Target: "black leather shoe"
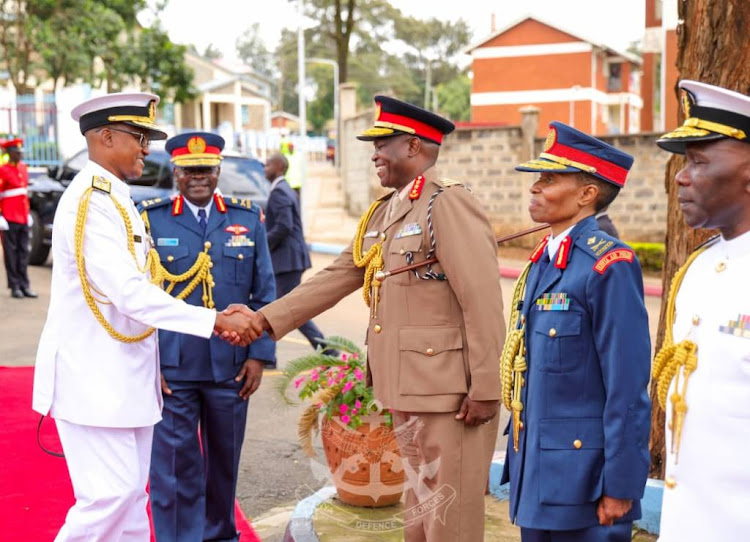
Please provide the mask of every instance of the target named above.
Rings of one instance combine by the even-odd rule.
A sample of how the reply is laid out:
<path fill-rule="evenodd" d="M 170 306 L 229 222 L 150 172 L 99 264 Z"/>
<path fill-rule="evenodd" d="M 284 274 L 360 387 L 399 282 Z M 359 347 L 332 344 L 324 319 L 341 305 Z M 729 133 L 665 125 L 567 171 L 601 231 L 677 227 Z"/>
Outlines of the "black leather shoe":
<path fill-rule="evenodd" d="M 27 288 L 23 288 L 21 289 L 23 296 L 30 298 L 37 298 L 38 294 Z"/>
<path fill-rule="evenodd" d="M 14 298 L 24 298 L 24 296 L 23 292 L 19 289 L 13 289 L 11 293 L 11 296 Z"/>

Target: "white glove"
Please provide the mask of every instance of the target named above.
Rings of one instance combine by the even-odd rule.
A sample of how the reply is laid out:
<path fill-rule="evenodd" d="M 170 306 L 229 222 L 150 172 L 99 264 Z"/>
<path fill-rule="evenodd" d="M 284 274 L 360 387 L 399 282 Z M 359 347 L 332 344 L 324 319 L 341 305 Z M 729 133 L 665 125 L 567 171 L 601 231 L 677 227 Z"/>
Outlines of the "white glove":
<path fill-rule="evenodd" d="M 27 222 L 27 226 L 30 228 L 33 226 L 34 222 L 34 221 L 33 217 L 31 213 L 28 214 Z"/>
<path fill-rule="evenodd" d="M 8 223 L 5 218 L 1 215 L 0 216 L 0 231 L 5 231 L 9 230 L 9 226 Z"/>

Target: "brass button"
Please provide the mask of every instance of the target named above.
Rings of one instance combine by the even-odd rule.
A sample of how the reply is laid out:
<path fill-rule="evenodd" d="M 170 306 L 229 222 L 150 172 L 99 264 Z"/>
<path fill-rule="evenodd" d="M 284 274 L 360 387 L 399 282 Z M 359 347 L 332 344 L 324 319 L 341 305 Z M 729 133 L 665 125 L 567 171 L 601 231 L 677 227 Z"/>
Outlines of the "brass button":
<path fill-rule="evenodd" d="M 692 319 L 692 323 L 695 327 L 696 326 L 700 324 L 700 318 L 698 315 L 694 315 Z"/>
<path fill-rule="evenodd" d="M 522 315 L 520 319 L 522 325 L 525 324 L 526 319 L 525 316 L 526 315 Z"/>
<path fill-rule="evenodd" d="M 213 262 L 209 262 L 208 266 L 209 268 L 210 269 L 214 267 L 214 266 Z"/>
<path fill-rule="evenodd" d="M 573 444 L 574 448 L 579 449 L 582 447 L 582 443 L 581 440 L 577 439 L 573 441 Z"/>
<path fill-rule="evenodd" d="M 673 477 L 669 476 L 670 477 L 666 477 L 664 482 L 665 486 L 669 489 L 672 489 L 676 487 L 677 483 L 675 479 Z"/>
<path fill-rule="evenodd" d="M 554 328 L 550 328 L 549 332 L 549 336 L 553 338 L 556 337 L 557 333 L 556 329 Z"/>
<path fill-rule="evenodd" d="M 435 353 L 433 348 L 429 348 L 425 350 L 426 355 L 431 356 Z"/>
<path fill-rule="evenodd" d="M 524 429 L 524 425 L 523 422 L 519 422 L 519 427 L 518 425 L 519 430 L 523 430 Z"/>
<path fill-rule="evenodd" d="M 378 324 L 377 324 L 373 327 L 373 331 L 376 333 L 381 333 L 382 329 L 382 326 Z"/>
<path fill-rule="evenodd" d="M 211 246 L 211 242 L 208 242 L 208 241 L 204 243 L 204 248 L 206 249 L 210 249 L 212 245 Z"/>
<path fill-rule="evenodd" d="M 244 259 L 244 255 L 243 254 L 239 254 L 238 257 L 239 260 L 243 260 Z"/>
<path fill-rule="evenodd" d="M 722 262 L 717 263 L 716 267 L 715 268 L 716 272 L 721 272 L 725 270 L 727 266 L 725 262 L 722 261 Z"/>
<path fill-rule="evenodd" d="M 174 260 L 174 256 L 170 255 L 167 256 L 167 261 L 170 262 L 172 262 Z"/>
<path fill-rule="evenodd" d="M 405 250 L 402 248 L 399 250 L 399 254 L 403 255 L 405 254 Z"/>
<path fill-rule="evenodd" d="M 387 237 L 387 236 L 385 232 L 383 232 L 380 234 L 380 238 L 383 242 Z"/>

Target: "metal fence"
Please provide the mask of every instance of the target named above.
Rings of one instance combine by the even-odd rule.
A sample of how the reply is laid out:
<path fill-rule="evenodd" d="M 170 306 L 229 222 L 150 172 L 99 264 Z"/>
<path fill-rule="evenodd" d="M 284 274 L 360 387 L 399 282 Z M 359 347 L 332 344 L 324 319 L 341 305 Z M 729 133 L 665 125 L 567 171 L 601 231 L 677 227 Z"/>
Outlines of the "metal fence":
<path fill-rule="evenodd" d="M 53 95 L 45 95 L 40 99 L 32 95 L 20 95 L 15 97 L 15 105 L 0 107 L 0 137 L 20 137 L 24 139 L 24 161 L 30 166 L 40 166 L 59 165 L 61 161 L 58 148 L 57 121 L 57 109 Z"/>

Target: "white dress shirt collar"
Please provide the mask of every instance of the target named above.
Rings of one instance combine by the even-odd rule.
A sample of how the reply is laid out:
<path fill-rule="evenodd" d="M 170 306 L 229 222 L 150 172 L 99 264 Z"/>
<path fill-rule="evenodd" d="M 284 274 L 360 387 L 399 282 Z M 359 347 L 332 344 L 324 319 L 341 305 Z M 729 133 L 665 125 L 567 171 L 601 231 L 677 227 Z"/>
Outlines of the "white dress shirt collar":
<path fill-rule="evenodd" d="M 718 250 L 722 251 L 726 259 L 738 258 L 750 254 L 750 230 L 730 240 L 726 240 L 722 235 L 720 238 L 717 245 Z"/>
<path fill-rule="evenodd" d="M 556 254 L 562 242 L 570 233 L 575 226 L 574 224 L 556 236 L 552 236 L 551 233 L 547 244 L 547 248 L 550 260 L 553 261 Z"/>
<path fill-rule="evenodd" d="M 200 220 L 198 216 L 198 212 L 200 209 L 204 209 L 206 213 L 206 221 L 207 221 L 211 211 L 213 201 L 213 197 L 211 200 L 205 207 L 200 207 L 194 204 L 187 199 L 183 196 L 184 201 L 186 205 L 190 210 L 198 222 Z"/>

